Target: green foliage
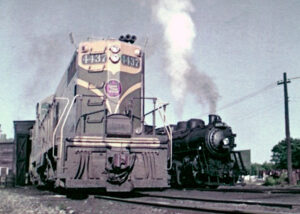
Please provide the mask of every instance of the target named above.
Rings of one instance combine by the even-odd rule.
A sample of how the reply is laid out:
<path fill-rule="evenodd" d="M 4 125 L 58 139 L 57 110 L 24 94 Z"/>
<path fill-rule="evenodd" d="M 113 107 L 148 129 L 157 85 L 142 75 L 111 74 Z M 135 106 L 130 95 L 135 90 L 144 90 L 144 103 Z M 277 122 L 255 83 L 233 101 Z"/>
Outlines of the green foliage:
<path fill-rule="evenodd" d="M 281 184 L 282 185 L 288 182 L 288 180 L 287 173 L 282 173 L 278 179 L 277 180 L 277 184 Z"/>
<path fill-rule="evenodd" d="M 250 170 L 250 175 L 258 175 L 258 173 L 261 169 L 262 170 L 261 164 L 256 163 L 252 163 L 251 166 L 251 170 L 250 168 L 251 172 Z"/>
<path fill-rule="evenodd" d="M 269 171 L 275 169 L 275 168 L 274 164 L 269 162 L 268 164 L 268 162 L 264 162 L 261 166 L 263 170 Z"/>
<path fill-rule="evenodd" d="M 272 152 L 272 158 L 271 160 L 274 164 L 276 169 L 286 169 L 287 167 L 287 145 L 285 140 L 283 140 L 273 147 Z M 300 168 L 300 139 L 291 139 L 292 157 L 292 166 L 293 168 L 298 169 Z"/>
<path fill-rule="evenodd" d="M 275 167 L 273 163 L 264 162 L 263 164 L 255 163 L 251 164 L 251 168 L 250 175 L 258 175 L 259 171 L 269 171 L 275 169 Z"/>
<path fill-rule="evenodd" d="M 270 177 L 267 177 L 264 183 L 265 186 L 271 186 L 276 185 L 276 181 L 273 177 L 269 176 Z"/>
<path fill-rule="evenodd" d="M 286 184 L 287 182 L 287 175 L 286 173 L 282 173 L 279 178 L 275 178 L 272 176 L 267 177 L 263 185 L 267 186 L 282 185 Z"/>

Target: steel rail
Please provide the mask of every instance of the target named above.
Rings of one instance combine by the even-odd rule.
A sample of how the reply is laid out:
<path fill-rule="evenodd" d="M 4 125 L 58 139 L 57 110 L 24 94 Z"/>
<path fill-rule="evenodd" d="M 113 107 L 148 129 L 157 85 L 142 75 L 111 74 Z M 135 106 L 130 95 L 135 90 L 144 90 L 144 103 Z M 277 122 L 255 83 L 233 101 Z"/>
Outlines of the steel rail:
<path fill-rule="evenodd" d="M 140 194 L 145 197 L 164 198 L 168 199 L 185 200 L 194 201 L 205 202 L 218 203 L 237 204 L 256 205 L 265 206 L 276 207 L 287 208 L 292 209 L 294 205 L 295 206 L 300 206 L 300 204 L 284 203 L 264 202 L 260 201 L 248 200 L 235 200 L 219 199 L 199 198 L 189 197 L 185 197 L 169 196 L 165 195 L 147 194 Z"/>
<path fill-rule="evenodd" d="M 283 194 L 300 194 L 300 188 L 289 188 L 285 189 L 279 188 L 275 188 L 257 189 L 250 189 L 252 188 L 247 189 L 243 188 L 243 189 L 236 188 L 224 189 L 214 189 L 196 188 L 184 188 L 187 190 L 195 190 L 202 191 L 219 192 L 236 192 L 253 193 L 265 193 L 278 194 L 282 193 Z"/>
<path fill-rule="evenodd" d="M 113 201 L 115 201 L 134 204 L 150 206 L 167 208 L 172 209 L 188 210 L 193 211 L 217 213 L 231 213 L 252 214 L 282 214 L 287 212 L 275 212 L 269 211 L 253 210 L 249 210 L 230 208 L 218 208 L 200 205 L 202 206 L 188 206 L 180 205 L 177 203 L 167 202 L 161 201 L 163 202 L 157 202 L 141 200 L 137 200 L 133 198 L 125 198 L 108 196 L 100 195 L 96 195 L 95 198 Z"/>

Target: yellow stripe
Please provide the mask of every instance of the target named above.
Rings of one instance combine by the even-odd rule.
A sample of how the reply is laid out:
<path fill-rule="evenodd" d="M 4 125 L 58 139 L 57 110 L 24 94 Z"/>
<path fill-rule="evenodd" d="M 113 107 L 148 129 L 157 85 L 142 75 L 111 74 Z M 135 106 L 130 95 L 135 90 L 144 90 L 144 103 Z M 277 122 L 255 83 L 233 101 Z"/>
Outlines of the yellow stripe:
<path fill-rule="evenodd" d="M 73 142 L 72 145 L 77 146 L 90 146 L 105 147 L 109 146 L 115 148 L 122 148 L 126 147 L 135 148 L 145 148 L 143 147 L 152 148 L 157 148 L 164 145 L 156 144 L 143 144 L 137 143 L 133 144 L 125 143 L 109 143 L 101 142 L 103 143 L 92 142 L 88 142 L 83 141 L 79 142 Z"/>
<path fill-rule="evenodd" d="M 144 147 L 151 148 L 157 148 L 161 146 L 164 146 L 165 144 L 160 143 L 159 139 L 154 137 L 144 138 L 145 137 L 139 138 L 109 138 L 93 136 L 75 136 L 77 137 L 71 139 L 72 143 L 72 145 L 79 146 L 97 146 L 101 147 L 106 146 L 110 146 L 115 148 L 118 147 L 125 148 L 123 147 L 140 148 Z"/>
<path fill-rule="evenodd" d="M 97 95 L 103 97 L 104 97 L 104 95 L 100 90 L 96 88 L 96 86 L 92 84 L 81 79 L 77 79 L 77 82 L 76 83 L 80 86 L 85 88 L 91 91 Z M 111 107 L 109 102 L 107 99 L 105 102 L 108 110 L 111 114 L 112 112 Z"/>
<path fill-rule="evenodd" d="M 74 138 L 69 139 L 72 141 L 83 141 L 96 142 L 100 142 L 117 143 L 149 143 L 160 144 L 160 142 L 158 138 L 137 138 L 108 138 L 93 136 L 77 136 Z"/>
<path fill-rule="evenodd" d="M 127 96 L 133 92 L 134 91 L 140 88 L 141 88 L 142 84 L 140 81 L 139 83 L 137 83 L 129 88 L 122 96 L 120 100 L 119 100 L 115 110 L 115 112 L 116 114 L 118 110 L 120 105 L 125 98 Z"/>

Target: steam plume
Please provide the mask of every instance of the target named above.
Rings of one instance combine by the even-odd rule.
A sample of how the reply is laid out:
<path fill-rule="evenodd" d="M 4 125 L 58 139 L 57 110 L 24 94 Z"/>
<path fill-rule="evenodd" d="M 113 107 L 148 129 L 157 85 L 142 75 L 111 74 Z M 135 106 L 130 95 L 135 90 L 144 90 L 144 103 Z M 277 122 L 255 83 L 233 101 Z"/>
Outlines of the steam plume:
<path fill-rule="evenodd" d="M 192 53 L 193 41 L 196 35 L 195 30 L 194 24 L 189 13 L 193 11 L 193 7 L 189 0 L 179 0 L 171 1 L 167 0 L 157 1 L 156 8 L 154 9 L 156 17 L 163 26 L 164 30 L 164 39 L 167 46 L 166 53 L 169 66 L 167 71 L 171 78 L 171 87 L 174 98 L 178 101 L 182 99 L 187 86 L 185 80 L 185 76 L 191 69 L 189 64 L 188 59 Z"/>
<path fill-rule="evenodd" d="M 216 113 L 216 108 L 218 99 L 220 96 L 218 92 L 217 88 L 214 82 L 207 74 L 203 72 L 197 71 L 196 67 L 192 65 L 192 68 L 190 72 L 186 75 L 186 79 L 188 83 L 188 93 L 192 93 L 198 103 L 205 107 L 207 104 L 209 108 L 209 113 L 212 114 Z"/>
<path fill-rule="evenodd" d="M 219 95 L 213 81 L 204 73 L 200 73 L 192 63 L 193 45 L 196 34 L 195 25 L 190 14 L 195 10 L 190 0 L 161 0 L 159 1 L 154 1 L 153 13 L 158 22 L 163 26 L 164 32 L 164 40 L 166 44 L 167 73 L 169 74 L 171 81 L 171 86 L 172 94 L 176 101 L 183 101 L 187 92 L 193 94 L 198 102 L 203 105 L 208 104 L 211 113 L 214 113 L 216 109 L 216 103 Z"/>

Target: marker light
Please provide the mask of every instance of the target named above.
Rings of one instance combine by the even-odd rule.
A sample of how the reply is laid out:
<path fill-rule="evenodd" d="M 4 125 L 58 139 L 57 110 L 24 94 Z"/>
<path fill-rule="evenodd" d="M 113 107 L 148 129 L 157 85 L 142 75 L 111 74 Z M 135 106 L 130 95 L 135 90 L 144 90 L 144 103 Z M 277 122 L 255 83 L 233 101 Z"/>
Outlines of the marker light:
<path fill-rule="evenodd" d="M 114 63 L 117 63 L 120 59 L 119 55 L 118 54 L 114 54 L 110 56 L 110 60 Z"/>
<path fill-rule="evenodd" d="M 116 53 L 118 53 L 120 50 L 120 48 L 114 45 L 115 46 L 111 46 L 110 48 L 111 52 Z"/>
<path fill-rule="evenodd" d="M 141 50 L 140 49 L 136 49 L 134 52 L 136 56 L 139 56 L 137 57 L 141 56 Z"/>

